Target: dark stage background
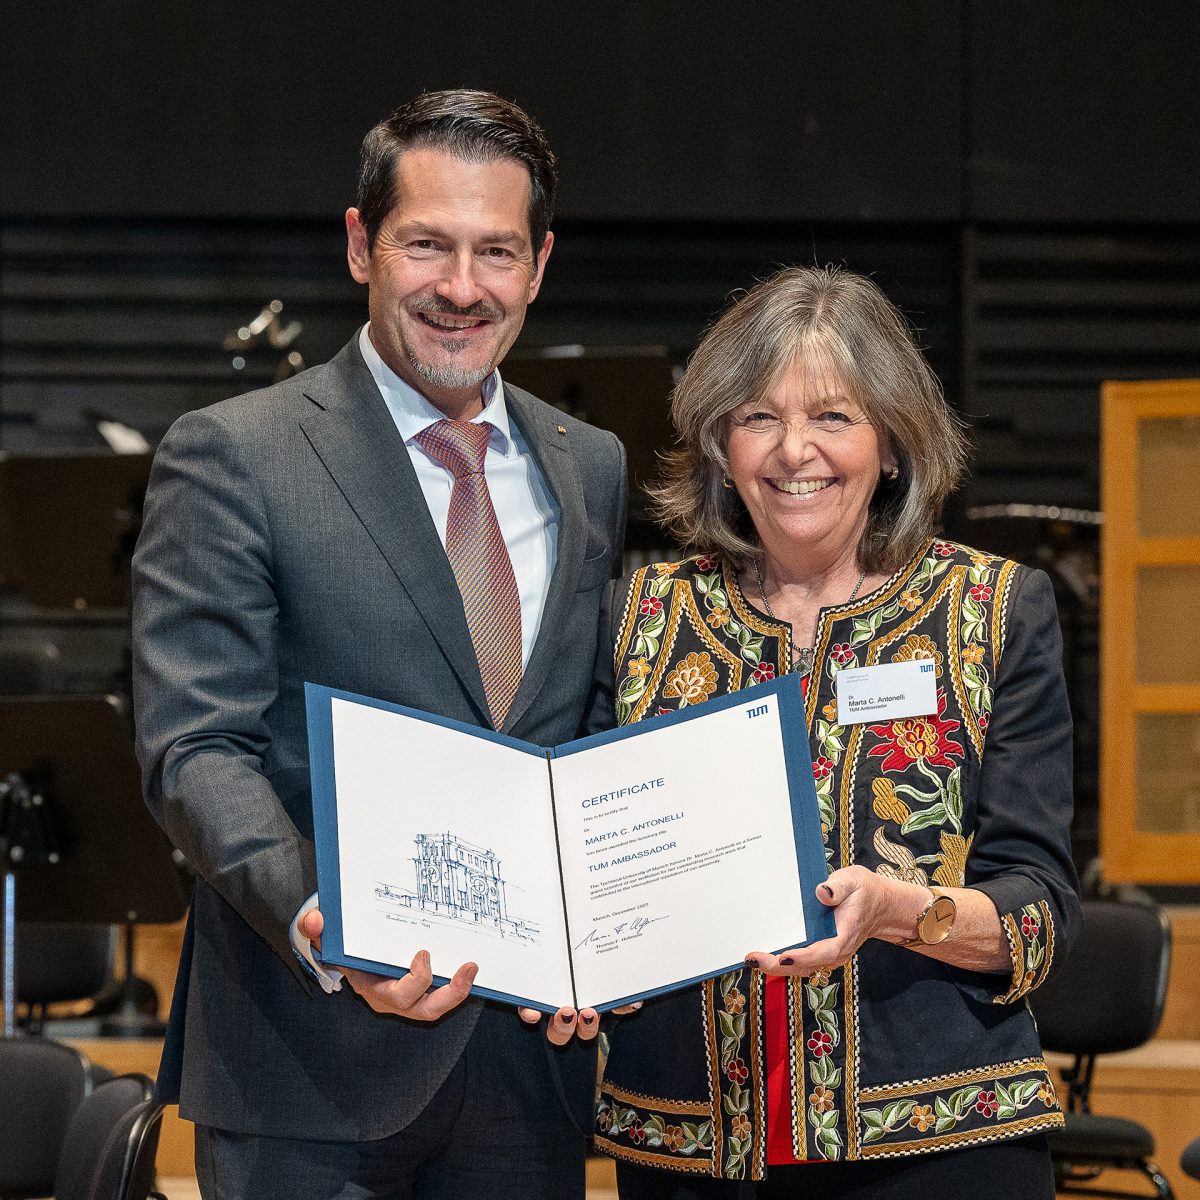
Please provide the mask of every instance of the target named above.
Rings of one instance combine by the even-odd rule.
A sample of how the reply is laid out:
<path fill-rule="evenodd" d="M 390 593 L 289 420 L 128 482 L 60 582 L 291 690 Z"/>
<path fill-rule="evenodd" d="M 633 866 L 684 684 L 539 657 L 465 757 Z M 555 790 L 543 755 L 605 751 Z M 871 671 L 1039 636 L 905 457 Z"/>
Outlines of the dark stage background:
<path fill-rule="evenodd" d="M 559 155 L 562 178 L 554 259 L 519 346 L 660 347 L 678 364 L 732 292 L 786 262 L 840 262 L 873 275 L 915 322 L 951 400 L 969 422 L 977 449 L 973 476 L 949 519 L 953 533 L 1048 566 L 1059 588 L 1078 727 L 1081 858 L 1095 845 L 1097 528 L 1065 519 L 979 518 L 979 506 L 1018 503 L 1096 510 L 1099 381 L 1200 374 L 1199 7 L 1170 0 L 1017 3 L 1012 0 L 762 0 L 756 3 L 410 3 L 153 5 L 135 0 L 76 0 L 58 8 L 9 0 L 0 19 L 0 321 L 0 449 L 19 454 L 99 447 L 90 413 L 118 417 L 156 439 L 179 412 L 271 380 L 281 355 L 258 346 L 238 368 L 221 341 L 276 297 L 303 329 L 292 346 L 310 365 L 332 355 L 364 317 L 364 297 L 346 275 L 341 227 L 362 133 L 400 100 L 428 87 L 485 86 L 521 102 L 542 121 Z M 84 687 L 118 653 L 118 637 L 74 643 L 62 687 Z M 646 396 L 648 428 L 666 395 Z"/>

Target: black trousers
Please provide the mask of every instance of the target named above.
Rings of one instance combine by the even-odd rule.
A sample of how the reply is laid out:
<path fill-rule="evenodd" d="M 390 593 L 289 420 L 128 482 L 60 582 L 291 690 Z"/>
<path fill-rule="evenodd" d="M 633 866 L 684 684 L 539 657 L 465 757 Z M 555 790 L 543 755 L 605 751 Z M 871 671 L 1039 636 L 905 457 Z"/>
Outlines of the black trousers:
<path fill-rule="evenodd" d="M 545 1027 L 522 1027 L 513 1009 L 487 1005 L 457 1067 L 423 1111 L 407 1128 L 382 1139 L 355 1143 L 273 1138 L 196 1126 L 197 1181 L 206 1200 L 469 1200 L 479 1196 L 504 1200 L 583 1200 L 585 1189 L 585 1141 L 560 1102 L 543 1043 Z M 397 1064 L 397 1087 L 403 1087 L 403 1064 Z"/>
<path fill-rule="evenodd" d="M 819 1163 L 769 1168 L 767 1180 L 759 1184 L 733 1182 L 617 1163 L 618 1200 L 985 1200 L 1054 1200 L 1055 1190 L 1050 1158 L 1044 1137 L 1039 1135 L 962 1149 L 930 1153 L 906 1158 L 876 1159 L 846 1163 Z"/>

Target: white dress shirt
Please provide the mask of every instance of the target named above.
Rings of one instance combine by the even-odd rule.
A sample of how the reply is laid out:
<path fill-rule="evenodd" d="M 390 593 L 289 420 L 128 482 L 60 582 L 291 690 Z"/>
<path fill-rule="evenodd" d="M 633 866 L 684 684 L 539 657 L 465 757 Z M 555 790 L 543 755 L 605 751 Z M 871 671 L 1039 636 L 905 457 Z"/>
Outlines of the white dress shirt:
<path fill-rule="evenodd" d="M 500 374 L 497 369 L 480 385 L 484 409 L 472 422 L 489 422 L 493 427 L 486 452 L 484 472 L 500 529 L 510 556 L 520 599 L 522 638 L 522 667 L 527 666 L 542 620 L 548 586 L 556 559 L 560 510 L 521 432 L 509 419 Z M 416 440 L 422 431 L 445 416 L 382 360 L 369 337 L 369 323 L 359 333 L 359 348 L 404 442 L 430 513 L 444 548 L 453 477 L 449 470 L 426 453 Z M 297 928 L 300 917 L 318 904 L 315 893 L 295 916 L 290 928 L 291 941 L 298 955 L 313 969 L 324 991 L 340 990 L 342 973 L 314 960 L 309 942 Z"/>

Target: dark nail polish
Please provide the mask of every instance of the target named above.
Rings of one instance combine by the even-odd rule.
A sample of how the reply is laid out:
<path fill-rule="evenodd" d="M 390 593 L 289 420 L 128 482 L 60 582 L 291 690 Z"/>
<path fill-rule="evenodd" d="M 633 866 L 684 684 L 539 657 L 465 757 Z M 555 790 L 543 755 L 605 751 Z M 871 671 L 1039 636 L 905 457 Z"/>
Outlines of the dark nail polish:
<path fill-rule="evenodd" d="M 564 1024 L 569 1025 L 573 1023 L 575 1019 L 575 1015 L 573 1013 L 562 1018 Z"/>
<path fill-rule="evenodd" d="M 593 1024 L 595 1019 L 594 1016 L 584 1016 L 582 1019 L 583 1024 L 589 1025 Z"/>
<path fill-rule="evenodd" d="M 745 964 L 749 967 L 755 969 L 759 968 L 760 964 L 758 960 L 752 956 L 745 959 Z"/>
<path fill-rule="evenodd" d="M 794 959 L 790 957 L 779 958 L 779 964 L 782 966 L 789 967 L 794 965 Z"/>

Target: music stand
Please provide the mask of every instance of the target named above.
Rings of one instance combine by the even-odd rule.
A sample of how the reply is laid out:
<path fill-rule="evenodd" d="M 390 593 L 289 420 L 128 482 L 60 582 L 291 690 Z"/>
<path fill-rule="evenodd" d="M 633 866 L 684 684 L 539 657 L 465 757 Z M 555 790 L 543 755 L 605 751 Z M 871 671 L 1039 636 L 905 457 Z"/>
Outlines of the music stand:
<path fill-rule="evenodd" d="M 126 987 L 132 986 L 133 922 L 170 923 L 182 918 L 188 904 L 169 842 L 144 805 L 131 738 L 116 699 L 103 696 L 44 696 L 0 699 L 0 853 L 4 861 L 3 944 L 4 1015 L 6 1035 L 13 1029 L 16 997 L 13 957 L 15 921 L 122 924 L 126 926 Z M 104 1027 L 103 1033 L 147 1037 L 156 1031 L 126 1013 Z"/>

